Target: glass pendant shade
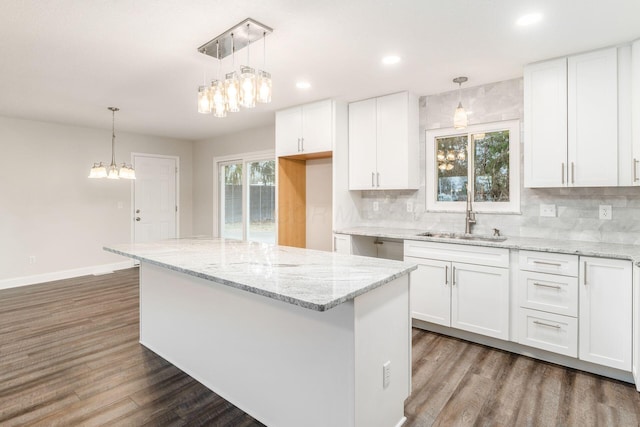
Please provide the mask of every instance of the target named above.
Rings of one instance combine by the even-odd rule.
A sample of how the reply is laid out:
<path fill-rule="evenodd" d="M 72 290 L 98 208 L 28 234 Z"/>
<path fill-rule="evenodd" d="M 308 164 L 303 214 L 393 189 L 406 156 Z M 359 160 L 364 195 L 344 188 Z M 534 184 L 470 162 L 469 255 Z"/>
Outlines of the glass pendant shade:
<path fill-rule="evenodd" d="M 437 160 L 441 162 L 445 160 L 445 154 L 443 150 L 438 150 L 437 153 L 436 158 L 437 156 Z"/>
<path fill-rule="evenodd" d="M 446 155 L 446 160 L 448 161 L 452 161 L 456 159 L 456 155 L 455 152 L 451 151 L 448 151 Z"/>
<path fill-rule="evenodd" d="M 449 171 L 453 169 L 454 168 L 453 164 L 449 163 L 447 163 L 446 166 L 446 170 Z"/>
<path fill-rule="evenodd" d="M 252 67 L 245 66 L 241 67 L 240 80 L 240 86 L 241 90 L 240 95 L 240 106 L 247 108 L 254 108 L 256 103 L 256 76 L 255 71 Z"/>
<path fill-rule="evenodd" d="M 120 168 L 119 171 L 119 177 L 125 179 L 135 179 L 135 172 L 132 166 L 133 165 L 127 165 L 123 163 Z"/>
<path fill-rule="evenodd" d="M 210 88 L 207 86 L 200 86 L 198 90 L 198 112 L 204 114 L 210 114 L 212 111 L 212 105 L 210 92 Z"/>
<path fill-rule="evenodd" d="M 257 86 L 258 86 L 257 93 L 257 102 L 262 103 L 270 103 L 272 95 L 272 84 L 271 77 L 270 73 L 260 70 L 258 71 Z"/>
<path fill-rule="evenodd" d="M 110 179 L 118 179 L 120 178 L 119 175 L 118 167 L 114 164 L 112 163 L 109 167 L 107 173 L 107 178 Z"/>
<path fill-rule="evenodd" d="M 457 160 L 462 161 L 464 161 L 466 159 L 466 155 L 465 151 L 461 150 L 460 150 L 457 155 Z"/>
<path fill-rule="evenodd" d="M 460 101 L 459 104 L 455 111 L 454 116 L 454 128 L 457 129 L 461 129 L 466 128 L 468 124 L 468 120 L 467 115 Z"/>
<path fill-rule="evenodd" d="M 225 93 L 224 82 L 219 80 L 212 81 L 211 90 L 213 105 L 213 116 L 221 118 L 226 117 L 227 113 L 227 109 L 225 97 Z"/>
<path fill-rule="evenodd" d="M 98 163 L 94 163 L 94 164 L 90 170 L 89 178 L 103 178 L 107 177 L 107 173 L 106 168 L 103 164 L 102 162 Z"/>
<path fill-rule="evenodd" d="M 447 164 L 445 163 L 441 163 L 438 165 L 438 169 L 442 171 L 445 171 L 447 167 Z"/>
<path fill-rule="evenodd" d="M 236 71 L 226 74 L 224 83 L 225 87 L 225 93 L 227 105 L 227 110 L 230 112 L 238 112 L 240 109 L 240 95 L 239 80 Z"/>

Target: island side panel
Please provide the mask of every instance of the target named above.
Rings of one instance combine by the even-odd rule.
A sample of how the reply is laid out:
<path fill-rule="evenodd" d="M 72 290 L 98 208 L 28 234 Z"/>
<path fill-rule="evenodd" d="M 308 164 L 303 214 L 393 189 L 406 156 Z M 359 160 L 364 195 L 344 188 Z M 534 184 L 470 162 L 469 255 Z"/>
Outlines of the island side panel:
<path fill-rule="evenodd" d="M 409 275 L 405 275 L 367 293 L 359 296 L 355 300 L 355 320 L 356 344 L 355 349 L 356 371 L 356 426 L 401 426 L 406 419 L 404 415 L 404 402 L 411 392 L 411 337 L 409 291 Z M 385 388 L 383 379 L 384 366 L 389 361 L 389 382 Z"/>
<path fill-rule="evenodd" d="M 317 312 L 142 262 L 140 284 L 140 342 L 224 398 L 267 425 L 280 426 L 354 426 L 354 302 L 345 303 L 326 312 Z"/>

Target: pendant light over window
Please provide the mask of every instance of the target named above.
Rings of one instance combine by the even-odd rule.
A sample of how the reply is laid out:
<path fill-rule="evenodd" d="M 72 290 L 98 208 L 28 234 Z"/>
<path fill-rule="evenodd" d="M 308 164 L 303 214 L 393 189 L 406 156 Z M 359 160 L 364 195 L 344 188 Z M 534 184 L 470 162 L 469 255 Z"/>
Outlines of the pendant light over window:
<path fill-rule="evenodd" d="M 453 78 L 453 82 L 459 84 L 459 88 L 458 92 L 459 96 L 459 102 L 454 114 L 454 129 L 463 129 L 467 127 L 468 123 L 468 119 L 467 114 L 462 105 L 461 100 L 461 84 L 467 81 L 469 78 L 462 76 L 454 79 Z"/>
<path fill-rule="evenodd" d="M 273 29 L 248 18 L 242 22 L 198 48 L 198 52 L 218 58 L 218 79 L 213 81 L 210 86 L 204 85 L 198 88 L 198 112 L 206 114 L 212 113 L 216 117 L 225 117 L 227 112 L 240 112 L 240 107 L 249 108 L 255 107 L 256 103 L 271 103 L 272 91 L 271 74 L 264 70 L 255 70 L 250 63 L 250 44 L 262 37 L 263 41 L 263 65 L 266 65 L 266 35 L 271 33 Z M 247 64 L 241 66 L 238 74 L 235 68 L 235 50 L 247 47 Z M 232 54 L 232 70 L 225 74 L 224 82 L 220 78 L 220 59 Z"/>
<path fill-rule="evenodd" d="M 115 112 L 119 111 L 119 108 L 113 107 L 107 107 L 112 113 L 112 156 L 111 163 L 107 169 L 102 162 L 98 163 L 94 163 L 90 171 L 89 178 L 128 179 L 135 179 L 135 172 L 132 165 L 128 165 L 123 162 L 119 169 L 115 161 Z"/>

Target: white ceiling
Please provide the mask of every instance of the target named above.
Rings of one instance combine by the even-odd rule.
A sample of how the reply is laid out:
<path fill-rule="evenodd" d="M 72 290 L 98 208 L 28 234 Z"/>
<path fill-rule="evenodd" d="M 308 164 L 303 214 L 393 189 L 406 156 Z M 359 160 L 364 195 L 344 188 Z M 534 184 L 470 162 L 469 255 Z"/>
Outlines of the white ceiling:
<path fill-rule="evenodd" d="M 526 63 L 630 41 L 640 36 L 640 0 L 226 0 L 1 0 L 0 5 L 0 115 L 107 129 L 112 124 L 108 105 L 122 108 L 116 119 L 117 130 L 195 140 L 273 123 L 277 109 L 329 97 L 350 101 L 407 89 L 421 96 L 457 89 L 451 79 L 462 74 L 470 77 L 466 87 L 518 77 Z M 196 48 L 249 16 L 275 29 L 267 39 L 267 69 L 273 74 L 274 102 L 221 119 L 196 113 L 196 92 L 206 70 L 208 79 L 215 77 L 218 62 L 197 52 Z M 514 20 L 530 10 L 543 12 L 544 20 L 534 27 L 517 27 Z M 391 67 L 381 65 L 381 57 L 393 53 L 402 57 L 401 63 Z M 305 92 L 295 88 L 297 79 L 307 79 L 313 87 Z M 251 54 L 261 69 L 262 46 L 253 46 Z M 236 53 L 236 65 L 245 61 L 246 49 Z M 231 69 L 230 57 L 222 61 L 223 74 Z"/>

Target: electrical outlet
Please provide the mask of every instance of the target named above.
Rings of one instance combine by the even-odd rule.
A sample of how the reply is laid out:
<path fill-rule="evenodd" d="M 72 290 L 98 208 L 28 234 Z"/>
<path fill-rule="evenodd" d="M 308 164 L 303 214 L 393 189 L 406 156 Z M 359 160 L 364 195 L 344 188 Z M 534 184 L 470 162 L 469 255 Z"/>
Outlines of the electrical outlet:
<path fill-rule="evenodd" d="M 406 209 L 409 213 L 413 212 L 413 202 L 411 201 L 407 201 L 406 205 Z"/>
<path fill-rule="evenodd" d="M 36 256 L 29 256 L 29 264 L 35 264 L 37 260 L 36 261 Z"/>
<path fill-rule="evenodd" d="M 612 206 L 610 205 L 599 205 L 599 219 L 604 220 L 611 220 L 612 218 Z"/>
<path fill-rule="evenodd" d="M 387 361 L 387 362 L 383 364 L 383 388 L 385 389 L 389 386 L 390 382 L 390 361 Z"/>
<path fill-rule="evenodd" d="M 379 210 L 379 203 L 378 201 L 374 201 L 373 204 L 373 211 L 376 212 Z"/>
<path fill-rule="evenodd" d="M 557 216 L 557 212 L 556 205 L 554 204 L 541 204 L 540 207 L 540 211 L 539 213 L 540 217 L 555 217 Z"/>

